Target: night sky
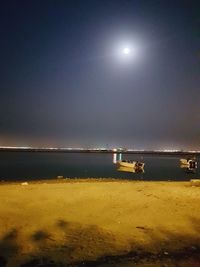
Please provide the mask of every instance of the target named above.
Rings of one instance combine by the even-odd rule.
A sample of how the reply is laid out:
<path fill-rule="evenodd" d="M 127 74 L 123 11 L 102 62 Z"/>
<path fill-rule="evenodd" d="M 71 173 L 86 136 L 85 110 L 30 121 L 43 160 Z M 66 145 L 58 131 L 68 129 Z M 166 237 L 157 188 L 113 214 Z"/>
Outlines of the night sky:
<path fill-rule="evenodd" d="M 31 0 L 17 1 L 3 0 L 0 5 L 0 141 L 0 145 L 11 146 L 47 146 L 70 147 L 125 147 L 137 149 L 193 149 L 200 150 L 200 1 L 147 1 L 75 0 L 71 1 Z M 130 55 L 123 55 L 120 50 L 127 45 L 132 49 Z"/>

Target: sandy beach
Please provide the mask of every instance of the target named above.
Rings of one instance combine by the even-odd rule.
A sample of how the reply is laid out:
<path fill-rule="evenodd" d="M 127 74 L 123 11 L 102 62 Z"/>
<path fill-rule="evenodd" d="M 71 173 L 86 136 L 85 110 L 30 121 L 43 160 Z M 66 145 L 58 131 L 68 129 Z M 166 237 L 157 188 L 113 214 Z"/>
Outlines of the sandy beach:
<path fill-rule="evenodd" d="M 32 182 L 27 184 L 17 183 L 0 183 L 0 266 L 125 266 L 196 266 L 200 266 L 200 187 L 193 186 L 188 182 L 154 182 L 117 180 L 75 180 L 63 179 L 65 180 Z"/>

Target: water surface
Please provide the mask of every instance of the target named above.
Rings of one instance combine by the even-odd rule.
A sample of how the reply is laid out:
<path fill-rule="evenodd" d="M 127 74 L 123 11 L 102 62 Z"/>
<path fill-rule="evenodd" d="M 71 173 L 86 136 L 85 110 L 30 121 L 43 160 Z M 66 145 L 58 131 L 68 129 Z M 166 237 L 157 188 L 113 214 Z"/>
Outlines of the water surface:
<path fill-rule="evenodd" d="M 182 181 L 200 177 L 199 167 L 195 173 L 187 173 L 186 170 L 180 168 L 179 159 L 182 157 L 174 156 L 142 155 L 132 154 L 123 154 L 122 159 L 141 160 L 145 162 L 144 173 L 139 173 L 119 172 L 116 166 L 113 162 L 113 154 L 101 153 L 67 153 L 21 152 L 0 152 L 0 180 L 26 180 L 51 179 L 60 176 L 72 178 L 78 177 L 83 178 L 91 177 L 98 178 L 104 177 L 107 178 L 123 178 L 137 180 L 171 180 Z M 197 158 L 198 162 L 199 164 L 199 158 Z"/>

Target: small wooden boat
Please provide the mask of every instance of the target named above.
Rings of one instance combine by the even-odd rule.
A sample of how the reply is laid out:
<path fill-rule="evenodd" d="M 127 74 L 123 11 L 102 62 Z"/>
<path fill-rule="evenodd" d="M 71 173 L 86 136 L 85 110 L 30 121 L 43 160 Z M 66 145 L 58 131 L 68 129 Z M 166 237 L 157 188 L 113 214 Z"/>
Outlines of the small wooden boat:
<path fill-rule="evenodd" d="M 146 165 L 142 162 L 129 160 L 122 160 L 117 162 L 118 166 L 122 167 L 135 168 L 142 168 L 140 169 L 144 168 L 144 165 Z"/>
<path fill-rule="evenodd" d="M 195 158 L 189 158 L 187 159 L 180 159 L 180 164 L 181 168 L 197 168 L 197 162 Z"/>

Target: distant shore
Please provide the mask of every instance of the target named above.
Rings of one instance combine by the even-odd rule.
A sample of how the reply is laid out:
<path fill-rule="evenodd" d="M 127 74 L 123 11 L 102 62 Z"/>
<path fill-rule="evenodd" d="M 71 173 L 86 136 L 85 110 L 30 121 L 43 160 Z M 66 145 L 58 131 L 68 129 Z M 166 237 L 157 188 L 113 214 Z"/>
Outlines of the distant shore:
<path fill-rule="evenodd" d="M 0 147 L 0 152 L 30 152 L 59 153 L 105 153 L 132 154 L 142 154 L 163 155 L 186 156 L 195 156 L 200 155 L 200 151 L 183 151 L 179 150 L 173 151 L 150 150 L 129 150 L 124 149 L 120 150 L 106 149 L 79 149 L 59 148 L 8 148 Z"/>
<path fill-rule="evenodd" d="M 33 181 L 29 183 L 0 183 L 0 261 L 8 262 L 8 266 L 22 266 L 26 263 L 30 266 L 38 266 L 42 262 L 55 264 L 51 266 L 80 266 L 90 264 L 106 266 L 130 266 L 131 262 L 138 266 L 145 266 L 146 262 L 154 264 L 149 266 L 177 266 L 177 262 L 182 266 L 197 266 L 192 263 L 200 262 L 198 258 L 200 251 L 200 187 L 194 187 L 188 182 L 153 182 L 99 179 L 59 179 L 47 181 Z"/>

